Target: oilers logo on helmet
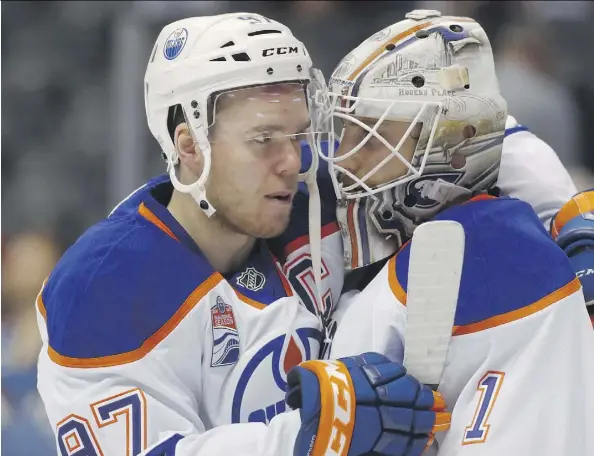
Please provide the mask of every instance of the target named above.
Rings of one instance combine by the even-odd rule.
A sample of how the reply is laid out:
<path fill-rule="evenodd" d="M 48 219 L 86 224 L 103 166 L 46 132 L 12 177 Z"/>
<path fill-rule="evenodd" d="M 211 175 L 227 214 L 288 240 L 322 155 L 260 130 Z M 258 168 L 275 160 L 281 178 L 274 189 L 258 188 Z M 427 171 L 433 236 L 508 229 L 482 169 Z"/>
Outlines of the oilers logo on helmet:
<path fill-rule="evenodd" d="M 286 379 L 287 374 L 293 367 L 306 360 L 318 357 L 322 335 L 320 331 L 314 328 L 307 327 L 298 329 L 292 334 L 283 334 L 267 342 L 253 353 L 244 353 L 241 359 L 249 359 L 241 371 L 232 402 L 232 423 L 247 422 L 261 422 L 268 423 L 275 416 L 287 410 L 284 398 L 287 386 Z M 262 399 L 263 394 L 270 398 L 268 404 L 262 405 Z"/>
<path fill-rule="evenodd" d="M 211 362 L 211 367 L 226 366 L 234 364 L 239 360 L 239 336 L 234 314 L 231 306 L 225 303 L 221 296 L 217 296 L 216 303 L 211 309 L 211 315 L 213 339 L 213 344 Z"/>
<path fill-rule="evenodd" d="M 172 60 L 179 56 L 185 45 L 187 41 L 188 35 L 188 31 L 184 28 L 180 28 L 171 33 L 165 42 L 164 51 L 164 55 L 167 60 Z"/>

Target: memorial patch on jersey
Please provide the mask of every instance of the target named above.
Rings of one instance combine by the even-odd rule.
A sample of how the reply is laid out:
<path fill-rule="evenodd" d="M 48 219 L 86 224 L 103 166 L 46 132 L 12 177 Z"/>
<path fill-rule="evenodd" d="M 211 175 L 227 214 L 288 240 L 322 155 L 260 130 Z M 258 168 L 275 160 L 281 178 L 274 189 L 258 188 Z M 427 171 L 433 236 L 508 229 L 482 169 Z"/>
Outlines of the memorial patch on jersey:
<path fill-rule="evenodd" d="M 237 279 L 237 284 L 242 286 L 247 289 L 253 291 L 258 291 L 264 288 L 266 280 L 265 276 L 254 268 L 249 266 Z"/>
<path fill-rule="evenodd" d="M 221 296 L 217 296 L 216 303 L 211 309 L 211 318 L 212 324 L 213 342 L 211 362 L 211 367 L 224 366 L 235 364 L 239 358 L 239 336 L 234 314 L 231 306 L 225 303 Z"/>

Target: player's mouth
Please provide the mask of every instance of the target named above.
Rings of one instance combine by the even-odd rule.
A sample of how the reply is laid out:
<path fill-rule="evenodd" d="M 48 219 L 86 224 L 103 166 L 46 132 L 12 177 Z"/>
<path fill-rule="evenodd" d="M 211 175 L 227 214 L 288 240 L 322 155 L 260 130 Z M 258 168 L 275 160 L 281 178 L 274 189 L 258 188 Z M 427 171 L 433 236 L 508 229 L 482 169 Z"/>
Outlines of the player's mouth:
<path fill-rule="evenodd" d="M 291 204 L 293 199 L 294 194 L 292 192 L 288 191 L 279 191 L 281 192 L 277 192 L 266 195 L 266 198 L 281 203 L 287 204 Z"/>

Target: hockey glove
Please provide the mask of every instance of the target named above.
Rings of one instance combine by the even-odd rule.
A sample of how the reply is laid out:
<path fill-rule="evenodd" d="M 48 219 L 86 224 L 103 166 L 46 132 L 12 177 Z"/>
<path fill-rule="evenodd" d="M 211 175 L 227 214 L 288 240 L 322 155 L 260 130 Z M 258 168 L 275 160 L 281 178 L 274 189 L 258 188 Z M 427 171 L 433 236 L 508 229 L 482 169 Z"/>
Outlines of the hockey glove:
<path fill-rule="evenodd" d="M 551 234 L 557 243 L 567 254 L 581 283 L 585 299 L 591 318 L 594 324 L 594 190 L 589 190 L 578 194 L 562 207 L 560 211 L 556 214 L 551 223 Z"/>
<path fill-rule="evenodd" d="M 288 391 L 286 397 L 287 404 L 294 409 L 299 409 L 302 424 L 295 443 L 294 456 L 320 456 L 329 454 L 346 456 L 363 455 L 374 452 L 373 455 L 420 456 L 433 439 L 433 432 L 448 430 L 450 422 L 450 413 L 444 411 L 445 403 L 442 397 L 407 374 L 404 366 L 389 361 L 385 356 L 377 353 L 366 353 L 361 355 L 330 361 L 315 360 L 307 361 L 292 369 L 288 375 Z"/>

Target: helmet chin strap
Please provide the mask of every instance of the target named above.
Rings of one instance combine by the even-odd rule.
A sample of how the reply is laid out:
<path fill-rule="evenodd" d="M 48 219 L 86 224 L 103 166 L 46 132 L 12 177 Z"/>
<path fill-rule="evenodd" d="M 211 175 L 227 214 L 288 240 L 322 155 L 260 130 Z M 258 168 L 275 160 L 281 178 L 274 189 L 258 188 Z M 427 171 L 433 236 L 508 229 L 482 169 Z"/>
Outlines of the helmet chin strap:
<path fill-rule="evenodd" d="M 174 188 L 181 193 L 190 194 L 195 201 L 206 216 L 210 218 L 217 211 L 207 198 L 205 185 L 210 173 L 211 165 L 211 146 L 204 131 L 204 127 L 201 126 L 192 136 L 202 152 L 204 159 L 204 166 L 201 174 L 197 181 L 192 184 L 182 184 L 177 177 L 175 167 L 173 162 L 169 162 L 169 175 Z M 175 160 L 178 162 L 179 158 Z"/>
<path fill-rule="evenodd" d="M 317 179 L 317 172 L 319 164 L 319 159 L 316 153 L 312 153 L 312 163 L 308 171 L 300 175 L 300 179 L 306 184 L 309 195 L 308 220 L 309 240 L 313 273 L 315 285 L 315 291 L 317 300 L 320 306 L 319 310 L 316 305 L 314 309 L 324 332 L 324 343 L 330 343 L 331 341 L 328 324 L 324 320 L 323 315 L 324 309 L 320 308 L 324 303 L 322 299 L 322 289 L 321 285 L 322 281 L 321 232 L 321 201 Z"/>

